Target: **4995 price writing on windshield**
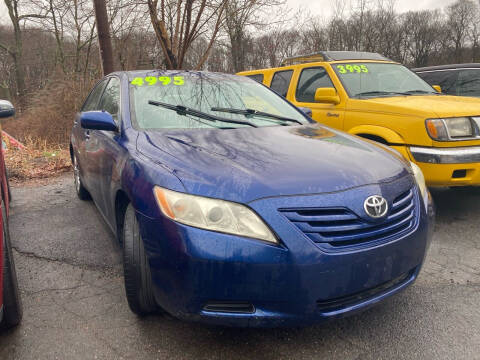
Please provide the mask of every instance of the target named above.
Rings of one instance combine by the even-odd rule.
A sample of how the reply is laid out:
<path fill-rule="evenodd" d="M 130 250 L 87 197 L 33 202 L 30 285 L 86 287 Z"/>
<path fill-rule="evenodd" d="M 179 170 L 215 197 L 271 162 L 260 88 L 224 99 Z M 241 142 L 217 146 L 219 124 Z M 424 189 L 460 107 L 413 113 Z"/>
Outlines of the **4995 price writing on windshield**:
<path fill-rule="evenodd" d="M 146 77 L 138 77 L 134 78 L 131 82 L 132 85 L 141 86 L 146 85 L 150 86 L 155 85 L 167 85 L 171 84 L 176 85 L 184 85 L 184 77 L 182 76 L 174 76 L 173 78 L 168 76 L 161 76 L 157 77 L 153 76 L 148 76 Z"/>

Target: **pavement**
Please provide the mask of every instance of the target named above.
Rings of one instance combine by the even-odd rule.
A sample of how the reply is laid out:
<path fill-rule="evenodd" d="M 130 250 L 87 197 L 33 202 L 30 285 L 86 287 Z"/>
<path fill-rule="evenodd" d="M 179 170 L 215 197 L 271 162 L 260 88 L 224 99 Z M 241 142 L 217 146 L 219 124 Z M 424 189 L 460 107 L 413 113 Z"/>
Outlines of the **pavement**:
<path fill-rule="evenodd" d="M 124 292 L 120 249 L 92 202 L 83 202 L 75 197 L 72 174 L 67 174 L 43 184 L 14 186 L 10 225 L 15 258 L 24 308 L 24 318 L 20 327 L 0 335 L 0 359 L 228 359 L 470 359 L 480 359 L 480 236 L 479 231 L 480 189 L 444 189 L 432 191 L 437 207 L 437 224 L 432 245 L 424 267 L 416 283 L 404 292 L 365 312 L 345 319 L 307 328 L 277 329 L 241 329 L 214 327 L 180 321 L 167 315 L 159 315 L 139 318 L 129 311 Z"/>

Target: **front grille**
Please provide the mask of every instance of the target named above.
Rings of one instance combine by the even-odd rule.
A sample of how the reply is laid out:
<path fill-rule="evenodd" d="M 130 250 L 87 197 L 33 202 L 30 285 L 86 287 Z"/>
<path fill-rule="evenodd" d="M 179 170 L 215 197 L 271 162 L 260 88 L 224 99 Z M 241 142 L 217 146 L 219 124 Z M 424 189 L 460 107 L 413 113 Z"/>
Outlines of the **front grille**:
<path fill-rule="evenodd" d="M 362 218 L 347 208 L 312 208 L 280 209 L 281 213 L 309 238 L 316 243 L 323 244 L 327 244 L 333 247 L 337 247 L 352 246 L 368 242 L 400 236 L 412 229 L 415 224 L 416 205 L 415 196 L 415 192 L 413 188 L 398 196 L 390 204 L 390 210 L 387 217 L 379 221 L 370 221 Z"/>
<path fill-rule="evenodd" d="M 410 280 L 416 269 L 410 271 L 401 275 L 394 279 L 363 291 L 348 295 L 331 299 L 325 300 L 317 300 L 317 309 L 321 311 L 331 311 L 351 305 L 362 302 L 386 292 L 390 290 L 400 286 Z"/>

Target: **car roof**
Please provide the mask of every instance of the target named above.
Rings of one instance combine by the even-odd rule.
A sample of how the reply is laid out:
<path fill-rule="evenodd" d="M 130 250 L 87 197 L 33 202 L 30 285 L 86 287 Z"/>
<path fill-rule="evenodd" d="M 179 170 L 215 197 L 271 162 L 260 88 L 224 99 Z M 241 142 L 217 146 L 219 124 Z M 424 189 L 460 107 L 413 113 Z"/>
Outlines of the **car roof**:
<path fill-rule="evenodd" d="M 202 76 L 218 80 L 230 78 L 239 78 L 244 79 L 244 77 L 240 77 L 236 75 L 218 72 L 203 71 L 181 70 L 174 70 L 152 69 L 147 70 L 118 71 L 107 75 L 125 76 L 129 79 L 132 79 L 136 77 L 155 76 L 160 76 L 164 75 L 169 76 Z"/>
<path fill-rule="evenodd" d="M 451 70 L 465 68 L 480 68 L 480 63 L 464 63 L 462 64 L 453 64 L 434 66 L 415 68 L 411 69 L 412 71 L 419 72 L 425 71 L 444 70 Z"/>
<path fill-rule="evenodd" d="M 320 52 L 312 54 L 295 56 L 287 58 L 283 60 L 281 65 L 284 66 L 292 65 L 310 62 L 330 62 L 334 61 L 355 60 L 370 60 L 389 61 L 393 61 L 380 54 L 371 52 L 353 51 L 320 51 Z"/>

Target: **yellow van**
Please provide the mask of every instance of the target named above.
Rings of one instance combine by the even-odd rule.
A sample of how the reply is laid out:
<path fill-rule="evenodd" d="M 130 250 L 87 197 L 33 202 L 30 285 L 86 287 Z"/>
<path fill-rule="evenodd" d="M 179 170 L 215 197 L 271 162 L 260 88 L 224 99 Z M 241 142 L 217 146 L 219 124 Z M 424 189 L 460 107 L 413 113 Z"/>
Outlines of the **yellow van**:
<path fill-rule="evenodd" d="M 268 86 L 297 106 L 311 109 L 314 120 L 335 128 L 369 139 L 389 145 L 399 151 L 407 159 L 414 162 L 422 169 L 429 186 L 455 186 L 480 185 L 480 99 L 445 95 L 440 93 L 440 87 L 433 88 L 414 73 L 402 65 L 375 53 L 338 51 L 327 51 L 311 55 L 288 58 L 281 67 L 259 70 L 241 72 L 237 74 L 250 77 Z"/>

